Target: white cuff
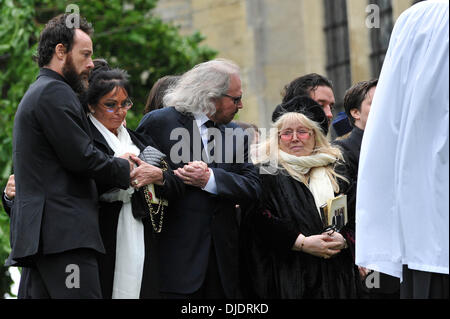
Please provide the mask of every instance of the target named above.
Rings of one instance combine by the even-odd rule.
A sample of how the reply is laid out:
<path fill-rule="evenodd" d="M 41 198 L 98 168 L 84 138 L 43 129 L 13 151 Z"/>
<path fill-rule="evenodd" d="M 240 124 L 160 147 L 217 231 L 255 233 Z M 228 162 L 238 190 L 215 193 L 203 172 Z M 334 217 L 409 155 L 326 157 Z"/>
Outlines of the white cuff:
<path fill-rule="evenodd" d="M 214 174 L 211 168 L 209 168 L 210 176 L 210 177 L 207 184 L 206 185 L 202 190 L 203 190 L 210 193 L 217 195 L 218 194 L 217 190 L 217 186 L 215 180 Z"/>

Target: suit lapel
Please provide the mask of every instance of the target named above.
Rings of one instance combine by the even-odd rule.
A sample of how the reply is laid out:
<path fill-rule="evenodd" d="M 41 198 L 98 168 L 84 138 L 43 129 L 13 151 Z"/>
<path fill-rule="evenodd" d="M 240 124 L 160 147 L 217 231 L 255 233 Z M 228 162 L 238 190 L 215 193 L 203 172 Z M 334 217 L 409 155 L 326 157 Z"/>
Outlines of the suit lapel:
<path fill-rule="evenodd" d="M 182 127 L 183 127 L 188 131 L 189 135 L 189 140 L 185 142 L 189 142 L 189 148 L 190 152 L 189 161 L 202 161 L 203 145 L 199 130 L 195 122 L 195 118 L 189 114 L 183 114 L 178 112 L 179 116 L 178 120 Z"/>

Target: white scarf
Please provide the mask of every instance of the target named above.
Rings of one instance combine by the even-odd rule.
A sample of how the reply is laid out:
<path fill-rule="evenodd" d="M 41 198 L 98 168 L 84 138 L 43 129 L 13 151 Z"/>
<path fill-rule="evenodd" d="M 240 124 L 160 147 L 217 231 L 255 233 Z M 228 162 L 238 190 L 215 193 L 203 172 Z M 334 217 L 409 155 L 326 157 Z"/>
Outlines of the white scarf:
<path fill-rule="evenodd" d="M 130 187 L 126 190 L 120 190 L 101 195 L 100 199 L 107 202 L 122 201 L 123 203 L 119 216 L 117 231 L 115 268 L 112 299 L 138 299 L 140 295 L 142 277 L 145 255 L 144 230 L 142 221 L 135 219 L 132 213 L 131 197 L 134 192 L 134 188 Z M 114 156 L 120 156 L 125 153 L 132 153 L 139 156 L 140 151 L 133 143 L 126 128 L 121 125 L 118 129 L 117 137 L 93 116 L 89 113 L 89 118 L 105 139 L 108 144 L 114 152 Z"/>
<path fill-rule="evenodd" d="M 331 155 L 321 153 L 308 156 L 295 156 L 279 150 L 279 155 L 286 165 L 299 174 L 304 175 L 311 171 L 309 185 L 307 185 L 313 195 L 318 212 L 320 216 L 320 206 L 326 203 L 328 199 L 334 198 L 334 190 L 330 179 L 326 172 L 325 166 L 326 166 L 337 161 L 338 159 Z"/>

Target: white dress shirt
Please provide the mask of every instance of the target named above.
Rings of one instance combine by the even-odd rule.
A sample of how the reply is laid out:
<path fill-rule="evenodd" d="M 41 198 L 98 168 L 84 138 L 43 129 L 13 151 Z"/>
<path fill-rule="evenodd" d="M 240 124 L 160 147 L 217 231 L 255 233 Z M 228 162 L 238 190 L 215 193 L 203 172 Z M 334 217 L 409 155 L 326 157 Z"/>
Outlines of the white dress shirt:
<path fill-rule="evenodd" d="M 195 119 L 202 141 L 205 150 L 208 143 L 208 129 L 204 124 L 209 120 L 210 120 L 206 115 L 202 114 L 200 115 L 194 115 Z M 218 194 L 214 175 L 213 170 L 209 167 L 210 177 L 207 184 L 206 185 L 202 190 L 206 191 L 213 194 Z M 208 154 L 205 155 L 208 156 Z"/>

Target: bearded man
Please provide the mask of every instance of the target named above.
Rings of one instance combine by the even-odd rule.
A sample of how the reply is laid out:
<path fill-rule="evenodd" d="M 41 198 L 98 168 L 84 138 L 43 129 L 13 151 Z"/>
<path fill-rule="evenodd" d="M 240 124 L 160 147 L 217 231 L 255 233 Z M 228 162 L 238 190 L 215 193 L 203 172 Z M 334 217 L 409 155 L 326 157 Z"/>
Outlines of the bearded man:
<path fill-rule="evenodd" d="M 130 182 L 130 172 L 132 165 L 126 153 L 122 158 L 110 157 L 93 146 L 87 118 L 78 97 L 87 86 L 90 71 L 94 66 L 91 58 L 93 51 L 90 35 L 92 28 L 83 18 L 66 14 L 51 19 L 42 32 L 39 41 L 37 58 L 40 70 L 37 80 L 31 85 L 20 102 L 15 118 L 13 132 L 13 157 L 15 185 L 15 197 L 10 216 L 10 235 L 11 253 L 5 265 L 25 267 L 19 289 L 19 298 L 102 298 L 101 293 L 96 254 L 105 252 L 98 225 L 97 194 L 94 179 L 101 180 L 114 188 L 128 189 Z M 72 27 L 73 21 L 78 22 L 78 26 Z"/>

